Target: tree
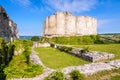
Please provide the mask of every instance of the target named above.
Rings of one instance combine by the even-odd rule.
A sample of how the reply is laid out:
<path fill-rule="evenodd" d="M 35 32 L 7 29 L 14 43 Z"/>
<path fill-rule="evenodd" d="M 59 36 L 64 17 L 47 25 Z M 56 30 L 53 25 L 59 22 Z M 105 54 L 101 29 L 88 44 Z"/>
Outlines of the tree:
<path fill-rule="evenodd" d="M 40 40 L 39 36 L 34 36 L 30 39 L 33 41 L 39 41 Z"/>

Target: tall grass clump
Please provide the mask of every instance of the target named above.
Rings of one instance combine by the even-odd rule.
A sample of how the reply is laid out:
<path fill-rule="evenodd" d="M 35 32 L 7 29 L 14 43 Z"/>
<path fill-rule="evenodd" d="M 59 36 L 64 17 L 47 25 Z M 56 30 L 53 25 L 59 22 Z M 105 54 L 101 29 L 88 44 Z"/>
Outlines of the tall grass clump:
<path fill-rule="evenodd" d="M 64 74 L 62 72 L 58 71 L 51 73 L 49 76 L 44 79 L 45 80 L 64 80 Z"/>

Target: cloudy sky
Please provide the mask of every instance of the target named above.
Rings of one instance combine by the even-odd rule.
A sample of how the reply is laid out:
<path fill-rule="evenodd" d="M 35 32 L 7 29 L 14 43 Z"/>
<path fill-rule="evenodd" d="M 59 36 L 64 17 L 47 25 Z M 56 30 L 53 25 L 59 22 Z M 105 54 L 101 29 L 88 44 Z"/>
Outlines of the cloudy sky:
<path fill-rule="evenodd" d="M 57 11 L 65 11 L 72 12 L 73 15 L 78 16 L 91 16 L 95 18 L 97 18 L 98 22 L 98 30 L 97 28 L 98 33 L 120 33 L 120 0 L 0 0 L 0 5 L 2 5 L 5 9 L 10 18 L 15 22 L 16 22 L 19 30 L 19 34 L 22 35 L 42 35 L 43 27 L 43 23 L 45 19 L 45 17 L 51 15 Z"/>

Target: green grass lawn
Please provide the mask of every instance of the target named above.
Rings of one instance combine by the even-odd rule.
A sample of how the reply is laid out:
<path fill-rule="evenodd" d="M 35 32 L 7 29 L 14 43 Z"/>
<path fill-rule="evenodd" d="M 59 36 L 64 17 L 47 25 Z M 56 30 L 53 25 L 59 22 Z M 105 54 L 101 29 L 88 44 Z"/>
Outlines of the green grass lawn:
<path fill-rule="evenodd" d="M 82 65 L 83 64 L 90 63 L 81 59 L 71 55 L 64 52 L 62 52 L 56 49 L 50 47 L 46 48 L 38 47 L 40 48 L 37 48 L 35 49 L 38 54 L 38 55 L 42 61 L 45 65 L 46 66 L 52 68 L 62 68 L 68 66 Z"/>
<path fill-rule="evenodd" d="M 103 52 L 107 52 L 115 54 L 115 58 L 113 59 L 120 59 L 120 44 L 96 44 L 94 45 L 74 45 L 74 47 L 80 48 L 84 47 L 82 48 L 87 47 L 89 47 L 89 50 L 98 51 Z M 72 44 L 72 46 L 73 46 L 73 45 Z"/>

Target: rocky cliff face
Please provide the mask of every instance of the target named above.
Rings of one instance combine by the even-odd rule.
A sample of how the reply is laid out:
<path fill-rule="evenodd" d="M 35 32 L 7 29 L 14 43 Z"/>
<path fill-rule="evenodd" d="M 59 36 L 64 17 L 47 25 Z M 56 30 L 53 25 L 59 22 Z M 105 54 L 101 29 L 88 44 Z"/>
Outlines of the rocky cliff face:
<path fill-rule="evenodd" d="M 2 6 L 0 6 L 0 36 L 1 36 L 7 41 L 12 41 L 14 39 L 15 40 L 19 38 L 17 26 L 18 25 L 11 20 Z"/>
<path fill-rule="evenodd" d="M 46 19 L 44 23 L 44 31 L 43 36 L 49 37 L 60 36 L 75 36 L 79 35 L 77 36 L 81 35 L 79 36 L 84 35 L 96 35 L 97 33 L 97 20 L 94 18 L 86 16 L 73 16 L 71 13 L 67 12 L 56 12 L 55 14 L 50 16 L 46 17 Z"/>

